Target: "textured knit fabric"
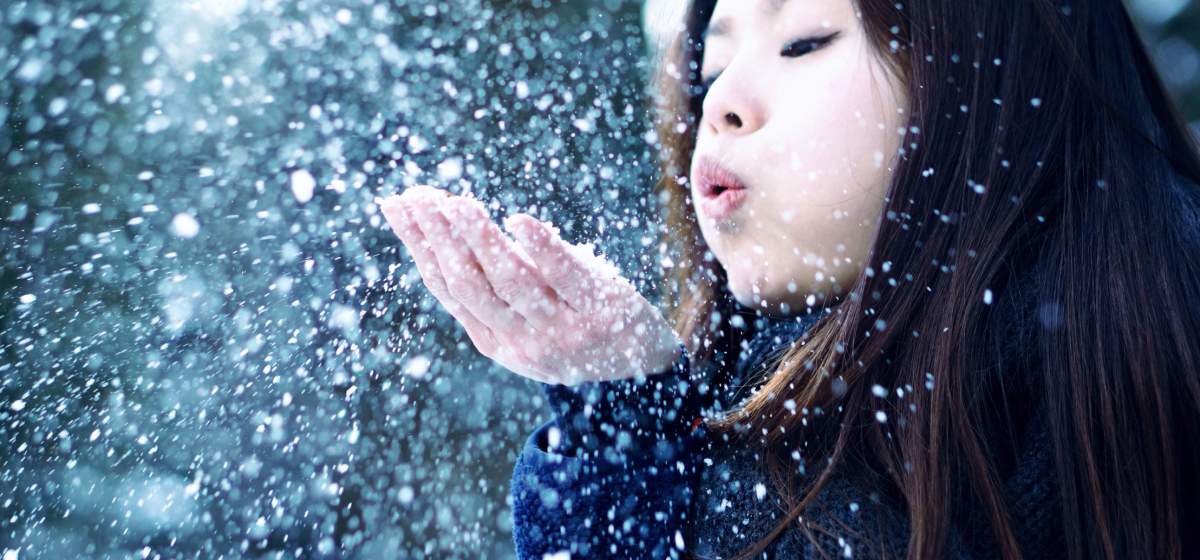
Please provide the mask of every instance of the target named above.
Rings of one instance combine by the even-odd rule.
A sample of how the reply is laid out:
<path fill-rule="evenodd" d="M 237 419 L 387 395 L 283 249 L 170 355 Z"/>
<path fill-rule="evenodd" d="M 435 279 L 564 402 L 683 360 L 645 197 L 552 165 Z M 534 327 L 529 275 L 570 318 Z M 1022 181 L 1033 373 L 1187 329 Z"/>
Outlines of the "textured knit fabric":
<path fill-rule="evenodd" d="M 706 558 L 726 558 L 768 533 L 782 516 L 781 502 L 760 463 L 759 452 L 737 447 L 715 436 L 697 421 L 702 415 L 736 406 L 746 396 L 765 363 L 783 351 L 819 319 L 821 311 L 784 319 L 768 317 L 738 305 L 749 333 L 730 367 L 698 366 L 683 356 L 670 369 L 635 378 L 578 385 L 542 385 L 554 416 L 529 435 L 514 467 L 512 486 L 514 537 L 518 558 L 539 558 L 568 552 L 572 558 L 679 558 L 684 550 Z M 805 516 L 819 526 L 835 529 L 832 534 L 814 533 L 820 546 L 815 546 L 795 523 L 765 550 L 768 558 L 904 557 L 910 532 L 905 509 L 844 476 L 829 483 Z M 1004 478 L 1017 536 L 1027 558 L 1060 557 L 1061 543 L 1055 539 L 1059 504 L 1055 493 L 1052 451 L 1037 407 L 1020 438 L 1020 456 Z M 1032 272 L 1025 272 L 997 297 L 993 348 L 977 349 L 996 358 L 996 370 L 1013 384 L 1029 382 L 1019 373 L 1030 365 L 1023 362 L 1039 312 L 1035 291 L 1024 289 Z M 958 558 L 995 558 L 991 531 L 981 512 L 959 520 L 947 543 L 950 556 Z M 877 536 L 883 543 L 864 542 L 855 535 Z"/>
<path fill-rule="evenodd" d="M 764 537 L 776 526 L 785 511 L 785 503 L 775 492 L 757 452 L 730 446 L 713 438 L 693 452 L 700 454 L 701 469 L 683 534 L 687 548 L 703 558 L 727 558 Z M 814 545 L 798 526 L 781 534 L 765 551 L 768 558 L 854 558 L 905 557 L 910 527 L 903 504 L 890 501 L 873 488 L 857 486 L 850 477 L 839 476 L 826 485 L 805 516 L 817 525 L 833 530 L 831 534 L 813 533 L 820 546 Z M 1026 558 L 1047 558 L 1065 555 L 1056 532 L 1059 503 L 1053 488 L 1053 453 L 1040 405 L 1032 405 L 1036 415 L 1026 425 L 1030 431 L 1023 433 L 1020 456 L 1005 483 L 1019 543 Z M 1035 293 L 1023 288 L 1029 283 L 1032 269 L 1017 279 L 998 304 L 1000 311 L 992 325 L 994 348 L 980 350 L 994 357 L 998 372 L 1026 384 L 1030 365 L 1019 350 L 1032 342 L 1037 312 Z M 753 374 L 816 321 L 815 317 L 792 321 L 758 320 L 763 326 L 750 338 L 740 370 Z M 961 521 L 948 540 L 948 556 L 955 558 L 991 558 L 996 556 L 990 526 L 981 511 Z M 881 538 L 883 545 L 865 542 L 859 534 Z M 819 464 L 810 464 L 801 473 L 819 470 Z"/>

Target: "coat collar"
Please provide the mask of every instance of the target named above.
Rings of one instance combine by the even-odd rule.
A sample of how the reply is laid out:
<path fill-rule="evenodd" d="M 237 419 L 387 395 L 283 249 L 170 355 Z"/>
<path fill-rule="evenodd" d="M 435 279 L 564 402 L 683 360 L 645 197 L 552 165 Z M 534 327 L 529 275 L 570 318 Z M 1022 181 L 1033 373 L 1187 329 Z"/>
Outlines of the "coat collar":
<path fill-rule="evenodd" d="M 786 316 L 769 315 L 760 309 L 750 307 L 734 302 L 733 307 L 733 326 L 742 332 L 736 370 L 740 379 L 744 382 L 752 378 L 762 364 L 786 351 L 794 340 L 799 338 L 826 313 L 826 309 L 817 308 Z"/>

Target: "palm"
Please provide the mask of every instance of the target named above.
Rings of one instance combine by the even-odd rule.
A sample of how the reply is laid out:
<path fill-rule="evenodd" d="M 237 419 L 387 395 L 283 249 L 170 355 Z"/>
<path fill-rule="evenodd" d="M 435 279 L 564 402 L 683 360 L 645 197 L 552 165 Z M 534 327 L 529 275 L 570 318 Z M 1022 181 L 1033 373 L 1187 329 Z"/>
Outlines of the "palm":
<path fill-rule="evenodd" d="M 493 223 L 480 202 L 422 185 L 380 202 L 386 219 L 413 255 L 424 284 L 446 309 L 462 324 L 478 351 L 518 374 L 547 383 L 577 384 L 581 382 L 625 378 L 666 368 L 677 356 L 679 341 L 660 312 L 611 266 L 589 252 L 564 242 L 553 227 L 525 214 L 510 217 L 505 226 L 512 238 Z"/>

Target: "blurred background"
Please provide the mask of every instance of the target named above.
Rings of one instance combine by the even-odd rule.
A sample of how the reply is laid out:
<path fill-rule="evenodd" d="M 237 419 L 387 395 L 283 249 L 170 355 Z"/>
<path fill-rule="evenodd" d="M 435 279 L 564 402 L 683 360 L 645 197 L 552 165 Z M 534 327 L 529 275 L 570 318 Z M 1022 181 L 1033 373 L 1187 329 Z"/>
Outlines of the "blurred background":
<path fill-rule="evenodd" d="M 676 29 L 681 0 L 325 0 L 10 0 L 0 4 L 0 502 L 1 558 L 512 558 L 509 488 L 512 465 L 529 431 L 549 417 L 537 384 L 493 365 L 476 353 L 464 333 L 425 291 L 411 262 L 371 202 L 423 181 L 489 200 L 495 216 L 528 211 L 556 223 L 570 241 L 593 241 L 651 298 L 660 268 L 655 249 L 655 144 L 645 88 L 657 51 Z M 1129 1 L 1165 77 L 1193 124 L 1200 120 L 1200 8 L 1185 0 Z"/>

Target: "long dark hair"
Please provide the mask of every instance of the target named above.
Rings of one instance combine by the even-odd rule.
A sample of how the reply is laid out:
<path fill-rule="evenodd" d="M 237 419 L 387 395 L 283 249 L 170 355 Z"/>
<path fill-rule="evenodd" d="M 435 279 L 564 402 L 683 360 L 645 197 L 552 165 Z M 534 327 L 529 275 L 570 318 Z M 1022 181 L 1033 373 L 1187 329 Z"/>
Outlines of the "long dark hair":
<path fill-rule="evenodd" d="M 854 0 L 873 46 L 904 84 L 911 104 L 910 121 L 864 273 L 845 289 L 845 296 L 778 360 L 763 384 L 732 414 L 707 420 L 711 429 L 763 449 L 775 490 L 785 498 L 788 514 L 744 556 L 757 556 L 795 520 L 814 539 L 802 513 L 833 475 L 851 465 L 871 474 L 880 492 L 897 496 L 911 523 L 908 558 L 943 557 L 952 523 L 972 510 L 983 511 L 999 552 L 1007 560 L 1021 555 L 1000 480 L 1014 411 L 1030 410 L 1029 398 L 1042 401 L 1057 475 L 1050 481 L 1061 499 L 1061 536 L 1071 558 L 1196 558 L 1200 427 L 1200 244 L 1195 236 L 1200 161 L 1195 144 L 1120 0 L 967 2 L 959 0 Z M 699 74 L 703 35 L 716 0 L 695 0 L 688 9 L 685 31 L 669 46 L 656 78 L 657 129 L 662 145 L 662 176 L 657 191 L 666 216 L 663 242 L 676 266 L 664 287 L 676 326 L 697 361 L 730 350 L 729 306 L 724 272 L 707 249 L 694 217 L 686 180 L 700 117 Z M 1018 272 L 1032 270 L 1028 286 L 1042 301 L 1026 368 L 1038 387 L 1024 396 L 979 373 L 995 366 L 988 345 L 993 306 L 984 301 L 985 290 L 1001 293 Z M 783 458 L 794 437 L 803 437 L 806 455 L 822 457 L 796 497 L 794 465 Z M 873 384 L 888 388 L 887 399 L 872 395 Z M 894 421 L 874 422 L 877 409 Z"/>

